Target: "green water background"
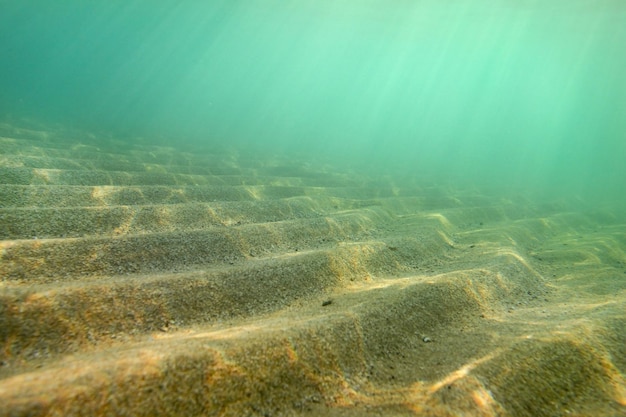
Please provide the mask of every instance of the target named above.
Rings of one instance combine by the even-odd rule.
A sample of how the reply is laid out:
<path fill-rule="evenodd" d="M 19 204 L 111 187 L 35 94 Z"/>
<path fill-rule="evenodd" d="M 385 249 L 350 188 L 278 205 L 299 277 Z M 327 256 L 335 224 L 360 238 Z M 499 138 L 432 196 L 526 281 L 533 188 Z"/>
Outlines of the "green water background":
<path fill-rule="evenodd" d="M 293 152 L 330 157 L 343 165 L 366 167 L 371 175 L 394 173 L 469 182 L 486 187 L 530 191 L 546 197 L 578 198 L 590 204 L 626 203 L 626 1 L 514 1 L 478 0 L 439 1 L 381 0 L 115 1 L 0 1 L 0 119 L 15 120 L 24 117 L 133 138 L 139 136 L 178 145 L 236 145 L 271 153 Z"/>

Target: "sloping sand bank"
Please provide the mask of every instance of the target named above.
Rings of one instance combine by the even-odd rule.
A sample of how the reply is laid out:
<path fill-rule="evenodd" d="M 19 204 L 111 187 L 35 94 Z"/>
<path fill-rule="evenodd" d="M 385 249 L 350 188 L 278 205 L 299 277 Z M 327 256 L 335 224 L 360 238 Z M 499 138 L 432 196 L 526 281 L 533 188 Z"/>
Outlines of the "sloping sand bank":
<path fill-rule="evenodd" d="M 456 189 L 429 181 L 396 182 L 392 178 L 374 179 L 293 158 L 262 158 L 233 151 L 186 153 L 169 148 L 112 141 L 107 143 L 67 132 L 22 129 L 3 125 L 0 148 L 0 416 L 178 415 L 183 416 L 359 416 L 363 415 L 436 416 L 625 416 L 626 406 L 626 221 L 618 208 L 582 209 L 568 203 L 540 204 L 527 198 L 490 196 L 473 189 Z"/>

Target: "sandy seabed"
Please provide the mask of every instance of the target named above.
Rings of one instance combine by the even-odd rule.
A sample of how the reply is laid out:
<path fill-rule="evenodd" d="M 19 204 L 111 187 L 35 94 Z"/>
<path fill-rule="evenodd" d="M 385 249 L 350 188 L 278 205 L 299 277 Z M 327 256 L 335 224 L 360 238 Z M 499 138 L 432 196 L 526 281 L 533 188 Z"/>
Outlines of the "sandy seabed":
<path fill-rule="evenodd" d="M 155 145 L 96 139 L 75 132 L 4 125 L 0 126 L 0 416 L 196 415 L 207 416 L 626 416 L 626 222 L 621 209 L 608 207 L 585 208 L 575 202 L 540 203 L 524 196 L 492 196 L 474 188 L 457 188 L 424 179 L 370 178 L 324 164 L 284 157 L 261 158 L 230 149 L 191 153 Z"/>

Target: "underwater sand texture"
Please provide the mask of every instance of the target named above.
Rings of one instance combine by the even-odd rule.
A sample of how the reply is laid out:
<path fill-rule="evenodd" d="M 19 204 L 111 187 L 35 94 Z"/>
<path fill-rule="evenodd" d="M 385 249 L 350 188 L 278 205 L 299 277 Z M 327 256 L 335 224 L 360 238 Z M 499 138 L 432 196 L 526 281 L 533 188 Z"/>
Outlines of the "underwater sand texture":
<path fill-rule="evenodd" d="M 579 210 L 565 203 L 539 204 L 522 197 L 504 199 L 426 181 L 400 183 L 389 178 L 373 179 L 312 162 L 287 158 L 263 158 L 231 150 L 197 153 L 111 140 L 107 147 L 91 138 L 65 132 L 29 130 L 2 125 L 0 143 L 0 416 L 178 415 L 183 416 L 626 416 L 626 223 L 618 209 Z"/>

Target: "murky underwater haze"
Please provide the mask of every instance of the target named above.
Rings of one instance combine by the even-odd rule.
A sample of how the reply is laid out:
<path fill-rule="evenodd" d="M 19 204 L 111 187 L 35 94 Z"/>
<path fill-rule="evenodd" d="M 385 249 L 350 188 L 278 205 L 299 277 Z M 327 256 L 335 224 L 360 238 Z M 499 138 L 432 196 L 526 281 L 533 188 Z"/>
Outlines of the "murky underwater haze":
<path fill-rule="evenodd" d="M 129 137 L 145 137 L 174 144 L 223 144 L 256 148 L 269 152 L 304 152 L 327 155 L 348 166 L 367 167 L 369 172 L 397 172 L 471 181 L 481 185 L 533 191 L 551 196 L 577 196 L 589 202 L 622 201 L 626 155 L 626 6 L 620 1 L 539 2 L 471 1 L 291 1 L 255 0 L 198 2 L 150 1 L 104 2 L 65 1 L 60 4 L 40 1 L 2 2 L 0 17 L 0 52 L 4 58 L 0 74 L 0 115 L 6 119 L 25 117 Z"/>

